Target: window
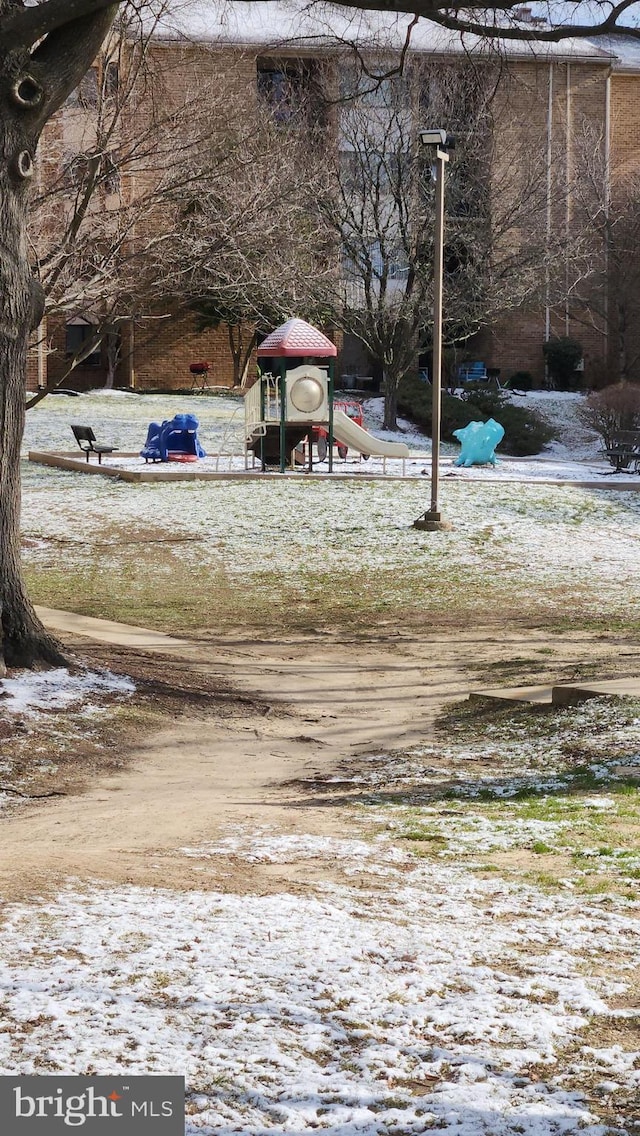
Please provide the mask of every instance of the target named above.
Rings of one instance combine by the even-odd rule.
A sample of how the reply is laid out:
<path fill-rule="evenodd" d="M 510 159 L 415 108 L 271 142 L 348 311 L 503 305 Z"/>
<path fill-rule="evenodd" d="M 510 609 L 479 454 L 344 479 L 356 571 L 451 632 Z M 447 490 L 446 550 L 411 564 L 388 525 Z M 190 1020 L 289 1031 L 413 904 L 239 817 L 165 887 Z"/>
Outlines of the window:
<path fill-rule="evenodd" d="M 85 366 L 100 366 L 101 360 L 100 341 L 94 344 L 92 343 L 96 335 L 96 328 L 89 322 L 78 318 L 66 324 L 66 330 L 65 350 L 67 357 L 76 358 Z M 83 359 L 83 352 L 89 345 L 93 347 Z"/>
<path fill-rule="evenodd" d="M 361 249 L 343 252 L 342 263 L 343 275 L 349 278 L 358 278 L 366 272 L 369 264 L 374 278 L 380 279 L 384 275 L 390 280 L 402 281 L 407 279 L 409 271 L 409 264 L 406 252 L 397 245 L 388 247 L 383 254 L 380 241 L 373 241 L 368 244 L 363 234 Z"/>
<path fill-rule="evenodd" d="M 405 105 L 408 97 L 406 80 L 404 75 L 397 73 L 395 64 L 391 61 L 386 65 L 384 59 L 369 71 L 355 66 L 346 66 L 340 69 L 339 81 L 340 99 L 345 100 L 357 100 L 359 105 L 374 109 L 389 111 Z"/>
<path fill-rule="evenodd" d="M 78 86 L 70 95 L 67 103 L 72 106 L 82 107 L 84 109 L 93 108 L 97 108 L 99 100 L 99 93 L 98 74 L 97 70 L 94 66 L 85 75 Z"/>
<path fill-rule="evenodd" d="M 119 67 L 117 62 L 108 62 L 104 70 L 104 76 L 103 81 L 104 89 L 104 93 L 107 98 L 114 98 L 117 96 L 119 87 Z"/>
<path fill-rule="evenodd" d="M 291 64 L 266 63 L 258 63 L 257 81 L 258 93 L 263 103 L 271 109 L 276 122 L 284 124 L 292 123 L 303 115 L 306 92 L 306 76 L 302 67 Z"/>

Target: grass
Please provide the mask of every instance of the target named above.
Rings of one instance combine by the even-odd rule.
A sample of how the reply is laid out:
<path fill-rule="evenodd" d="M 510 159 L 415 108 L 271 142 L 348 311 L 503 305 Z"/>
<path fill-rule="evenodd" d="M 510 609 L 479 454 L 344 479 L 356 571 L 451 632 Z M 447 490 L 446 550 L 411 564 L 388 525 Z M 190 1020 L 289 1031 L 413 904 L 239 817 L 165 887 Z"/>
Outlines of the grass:
<path fill-rule="evenodd" d="M 630 899 L 636 899 L 640 874 L 640 789 L 635 789 L 633 816 L 618 814 L 614 804 L 602 817 L 585 805 L 585 800 L 559 796 L 552 801 L 541 800 L 536 823 L 545 825 L 548 835 L 544 840 L 531 835 L 529 810 L 516 802 L 492 804 L 459 802 L 454 816 L 444 801 L 440 808 L 430 808 L 427 818 L 419 808 L 398 805 L 384 812 L 394 814 L 393 837 L 413 844 L 412 852 L 421 858 L 453 859 L 479 874 L 496 873 L 507 879 L 532 882 L 546 890 L 569 886 L 586 894 L 617 894 Z M 535 867 L 536 858 L 544 862 L 544 867 Z M 491 853 L 491 861 L 481 858 Z"/>
<path fill-rule="evenodd" d="M 366 629 L 385 617 L 410 630 L 503 625 L 571 628 L 639 628 L 635 533 L 640 496 L 540 486 L 444 482 L 442 507 L 455 524 L 453 533 L 419 534 L 411 524 L 425 506 L 425 483 L 391 481 L 334 483 L 316 481 L 176 484 L 169 486 L 132 486 L 27 465 L 24 472 L 25 560 L 32 594 L 38 602 L 65 607 L 76 601 L 87 614 L 133 619 L 167 630 L 205 626 L 235 630 L 251 611 L 255 628 L 281 630 L 283 611 L 292 630 L 305 630 L 317 624 L 337 630 Z M 500 676 L 537 669 L 541 652 L 503 666 Z M 60 570 L 60 548 L 64 549 L 65 570 Z"/>
<path fill-rule="evenodd" d="M 637 897 L 640 874 L 640 700 L 593 700 L 581 706 L 553 710 L 540 707 L 451 704 L 439 717 L 435 736 L 429 745 L 389 754 L 388 765 L 378 763 L 378 779 L 369 796 L 362 794 L 361 805 L 395 839 L 407 843 L 416 857 L 453 860 L 480 874 L 497 873 L 510 880 L 529 882 L 546 890 L 569 887 L 586 895 L 618 895 L 631 901 Z M 421 774 L 427 760 L 430 774 Z M 395 783 L 399 770 L 403 784 Z M 575 738 L 589 739 L 578 745 Z"/>
<path fill-rule="evenodd" d="M 141 552 L 139 544 L 131 543 L 106 556 L 103 551 L 65 547 L 64 569 L 57 554 L 46 563 L 25 561 L 25 578 L 34 603 L 181 634 L 206 627 L 221 633 L 248 626 L 267 632 L 304 631 L 320 626 L 339 633 L 369 631 L 384 622 L 417 634 L 458 627 L 524 625 L 556 631 L 562 624 L 554 610 L 565 595 L 564 589 L 551 587 L 525 599 L 515 583 L 488 583 L 477 574 L 452 570 L 436 575 L 429 569 L 379 569 L 373 574 L 350 570 L 326 571 L 320 564 L 288 575 L 262 566 L 247 575 L 232 574 L 223 560 L 214 566 L 200 564 L 197 544 L 191 561 L 178 557 L 169 546 L 161 545 Z M 503 667 L 501 678 L 535 679 L 542 664 L 531 663 L 523 675 L 521 664 Z M 581 620 L 581 611 L 593 602 L 589 593 L 576 589 L 572 595 L 577 609 L 571 632 Z M 639 622 L 630 613 L 626 620 L 618 619 L 616 628 L 630 633 Z M 600 620 L 591 619 L 590 630 L 607 630 L 612 620 L 605 613 Z M 567 670 L 557 675 L 557 681 L 567 681 L 576 675 Z M 609 661 L 609 669 L 616 674 L 616 666 Z"/>
<path fill-rule="evenodd" d="M 322 571 L 305 571 L 290 577 L 264 569 L 255 572 L 248 578 L 228 575 L 223 566 L 215 570 L 175 561 L 167 551 L 156 557 L 152 567 L 126 552 L 108 564 L 96 557 L 91 564 L 80 564 L 62 570 L 47 566 L 47 571 L 27 565 L 26 574 L 30 594 L 36 603 L 70 609 L 85 614 L 144 625 L 170 632 L 208 628 L 233 631 L 246 623 L 249 611 L 251 627 L 281 633 L 285 616 L 287 631 L 297 631 L 320 625 L 337 631 L 366 629 L 386 615 L 402 626 L 423 629 L 434 626 L 443 597 L 429 597 L 427 578 L 415 572 L 404 576 L 400 588 L 396 572 L 380 570 L 372 587 L 360 573 L 342 573 L 338 582 L 333 574 Z M 456 599 L 455 581 L 448 582 L 452 592 L 447 601 L 447 620 L 471 618 L 472 595 Z"/>

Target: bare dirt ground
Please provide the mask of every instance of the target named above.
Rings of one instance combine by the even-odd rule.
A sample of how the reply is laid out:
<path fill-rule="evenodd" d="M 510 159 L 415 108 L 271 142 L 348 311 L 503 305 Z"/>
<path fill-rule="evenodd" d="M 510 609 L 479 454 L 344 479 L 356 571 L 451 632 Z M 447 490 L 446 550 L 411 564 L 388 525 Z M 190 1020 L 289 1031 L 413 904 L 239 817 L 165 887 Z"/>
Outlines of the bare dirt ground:
<path fill-rule="evenodd" d="M 181 849 L 217 840 L 239 826 L 251 832 L 267 825 L 284 834 L 353 835 L 343 792 L 339 802 L 304 790 L 345 767 L 345 759 L 366 760 L 366 755 L 428 740 L 436 714 L 447 701 L 464 698 L 471 686 L 566 680 L 597 665 L 603 677 L 638 672 L 640 649 L 615 637 L 580 633 L 557 636 L 542 631 L 512 634 L 496 628 L 453 636 L 448 634 L 420 637 L 391 633 L 349 640 L 324 634 L 311 637 L 285 637 L 262 642 L 248 636 L 192 641 L 153 652 L 137 647 L 100 644 L 66 633 L 65 642 L 87 660 L 134 676 L 161 708 L 161 729 L 126 741 L 114 761 L 74 794 L 31 802 L 3 818 L 0 879 L 6 899 L 47 891 L 68 878 L 184 888 L 264 891 L 311 886 L 314 871 L 331 873 L 330 865 L 242 864 L 227 856 L 204 861 L 187 857 Z"/>

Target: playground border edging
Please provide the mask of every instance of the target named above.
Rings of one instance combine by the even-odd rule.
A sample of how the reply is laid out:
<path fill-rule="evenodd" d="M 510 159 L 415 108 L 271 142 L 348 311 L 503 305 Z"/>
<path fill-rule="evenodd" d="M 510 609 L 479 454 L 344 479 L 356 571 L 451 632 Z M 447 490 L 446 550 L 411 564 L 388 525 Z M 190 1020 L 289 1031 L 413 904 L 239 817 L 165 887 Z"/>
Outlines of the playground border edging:
<path fill-rule="evenodd" d="M 329 473 L 315 468 L 311 474 L 305 469 L 291 470 L 284 473 L 271 469 L 265 473 L 258 469 L 223 472 L 180 468 L 170 470 L 146 467 L 137 472 L 91 462 L 74 456 L 75 452 L 54 452 L 28 451 L 28 460 L 34 463 L 75 472 L 96 474 L 133 483 L 240 480 L 300 480 L 306 478 L 313 480 L 344 481 L 359 483 L 374 481 L 421 481 L 423 477 L 390 473 L 348 472 L 337 472 Z M 471 479 L 458 479 L 456 483 L 494 485 L 515 484 L 564 486 L 574 488 L 598 489 L 634 492 L 640 491 L 640 478 L 635 482 L 625 482 L 539 478 L 527 480 L 520 478 L 489 478 L 475 477 Z M 138 452 L 127 453 L 123 452 L 119 456 L 125 459 L 139 457 Z M 427 460 L 427 455 L 411 455 L 417 460 Z"/>

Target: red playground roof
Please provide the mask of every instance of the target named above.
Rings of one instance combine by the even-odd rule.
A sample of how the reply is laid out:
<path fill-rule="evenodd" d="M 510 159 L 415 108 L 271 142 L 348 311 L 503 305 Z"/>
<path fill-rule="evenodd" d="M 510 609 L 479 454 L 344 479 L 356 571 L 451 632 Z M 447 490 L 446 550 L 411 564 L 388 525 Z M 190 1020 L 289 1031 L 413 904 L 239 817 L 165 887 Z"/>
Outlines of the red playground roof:
<path fill-rule="evenodd" d="M 257 356 L 279 358 L 296 356 L 329 357 L 335 357 L 337 353 L 337 348 L 325 335 L 302 319 L 292 318 L 271 333 L 267 337 L 257 349 Z"/>

